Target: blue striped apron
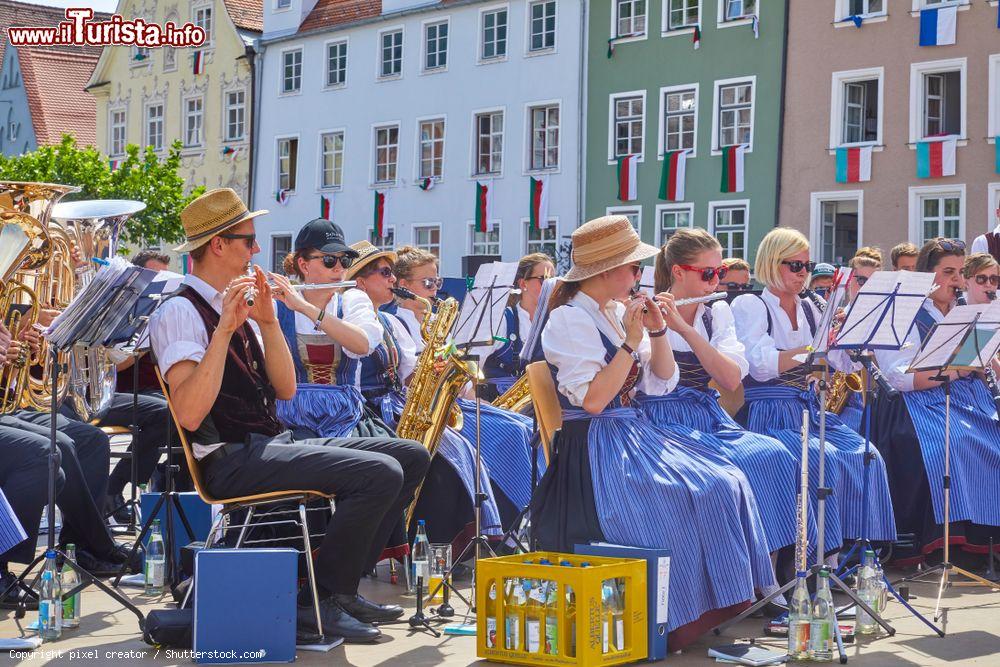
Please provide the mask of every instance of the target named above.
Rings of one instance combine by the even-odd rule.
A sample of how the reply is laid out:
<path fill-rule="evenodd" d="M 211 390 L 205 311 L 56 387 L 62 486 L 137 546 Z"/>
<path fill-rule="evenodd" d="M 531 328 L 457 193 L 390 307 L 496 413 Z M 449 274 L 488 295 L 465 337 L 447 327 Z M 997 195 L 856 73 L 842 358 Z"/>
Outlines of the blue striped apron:
<path fill-rule="evenodd" d="M 2 490 L 0 488 L 0 556 L 27 539 L 27 535 Z"/>

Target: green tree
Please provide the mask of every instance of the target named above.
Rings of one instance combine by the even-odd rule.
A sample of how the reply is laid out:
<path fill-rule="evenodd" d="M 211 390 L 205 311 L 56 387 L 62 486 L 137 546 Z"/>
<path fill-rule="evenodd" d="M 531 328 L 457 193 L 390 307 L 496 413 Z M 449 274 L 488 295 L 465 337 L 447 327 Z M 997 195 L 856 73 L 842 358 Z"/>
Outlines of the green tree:
<path fill-rule="evenodd" d="M 127 145 L 126 156 L 117 168 L 112 170 L 109 160 L 94 147 L 79 148 L 71 135 L 65 135 L 59 145 L 41 147 L 35 151 L 12 157 L 0 156 L 0 180 L 49 182 L 81 187 L 80 192 L 68 196 L 62 201 L 100 199 L 131 199 L 145 202 L 146 208 L 132 218 L 122 231 L 122 241 L 141 246 L 158 239 L 166 244 L 176 243 L 184 239 L 179 213 L 192 200 L 204 191 L 202 185 L 185 194 L 185 182 L 179 174 L 181 142 L 175 142 L 162 160 L 149 146 L 144 151 L 134 144 Z"/>

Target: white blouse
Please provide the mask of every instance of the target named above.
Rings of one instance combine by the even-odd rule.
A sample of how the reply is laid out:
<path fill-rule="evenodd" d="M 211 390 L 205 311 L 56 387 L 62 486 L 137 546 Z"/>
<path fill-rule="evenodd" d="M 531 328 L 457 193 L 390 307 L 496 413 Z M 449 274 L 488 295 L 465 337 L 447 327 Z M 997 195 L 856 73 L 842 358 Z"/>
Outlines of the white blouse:
<path fill-rule="evenodd" d="M 366 353 L 357 355 L 343 347 L 343 352 L 350 358 L 359 359 L 371 354 L 382 341 L 383 331 L 382 326 L 377 317 L 370 297 L 363 291 L 359 289 L 350 289 L 343 293 L 335 293 L 325 307 L 326 315 L 336 317 L 339 302 L 343 300 L 343 321 L 361 328 L 368 340 L 368 349 Z M 302 313 L 295 312 L 295 325 L 297 333 L 312 334 L 317 333 L 315 322 Z"/>
<path fill-rule="evenodd" d="M 766 382 L 779 377 L 779 351 L 810 345 L 814 337 L 804 313 L 804 308 L 810 309 L 818 325 L 822 315 L 813 303 L 798 298 L 796 316 L 798 328 L 793 330 L 790 318 L 780 306 L 779 296 L 765 288 L 760 296 L 749 294 L 740 295 L 733 300 L 732 307 L 738 339 L 745 345 L 750 377 L 759 382 Z M 767 329 L 769 311 L 773 327 L 769 336 Z"/>
<path fill-rule="evenodd" d="M 421 323 L 412 311 L 400 305 L 396 310 L 395 317 L 406 326 L 404 332 L 409 336 L 417 354 L 421 353 L 426 345 L 420 332 Z"/>
<path fill-rule="evenodd" d="M 398 318 L 392 314 L 386 312 L 386 318 L 389 323 L 392 330 L 391 332 L 398 344 L 399 350 L 399 364 L 398 375 L 401 381 L 405 382 L 412 373 L 415 368 L 418 354 L 414 346 L 413 341 L 406 328 Z"/>
<path fill-rule="evenodd" d="M 712 336 L 709 342 L 718 351 L 737 363 L 740 369 L 741 378 L 746 376 L 749 371 L 749 364 L 745 355 L 745 348 L 736 335 L 735 321 L 732 309 L 726 301 L 720 300 L 710 305 L 712 312 Z M 669 342 L 673 350 L 679 352 L 691 352 L 691 347 L 680 334 L 672 330 L 668 330 Z M 703 315 L 708 304 L 700 304 L 695 314 L 693 327 L 702 338 L 708 339 L 703 319 Z"/>
<path fill-rule="evenodd" d="M 905 372 L 921 347 L 921 335 L 915 323 L 907 333 L 902 350 L 876 350 L 875 355 L 879 368 L 891 386 L 900 391 L 914 391 L 914 374 Z M 940 322 L 945 316 L 933 303 L 929 298 L 921 305 L 934 319 L 935 323 Z"/>
<path fill-rule="evenodd" d="M 601 307 L 592 298 L 581 292 L 571 299 L 571 305 L 561 306 L 552 311 L 542 333 L 541 342 L 546 360 L 557 368 L 556 382 L 559 390 L 575 406 L 582 407 L 585 397 L 594 378 L 607 364 L 605 360 L 607 351 L 601 339 L 602 333 L 616 346 L 624 342 L 624 334 L 607 319 L 620 323 L 625 312 L 625 305 L 613 301 L 602 314 Z M 654 374 L 651 367 L 651 344 L 645 332 L 637 350 L 643 372 L 636 389 L 648 395 L 657 396 L 668 393 L 675 388 L 680 378 L 677 365 L 671 378 L 664 380 Z"/>

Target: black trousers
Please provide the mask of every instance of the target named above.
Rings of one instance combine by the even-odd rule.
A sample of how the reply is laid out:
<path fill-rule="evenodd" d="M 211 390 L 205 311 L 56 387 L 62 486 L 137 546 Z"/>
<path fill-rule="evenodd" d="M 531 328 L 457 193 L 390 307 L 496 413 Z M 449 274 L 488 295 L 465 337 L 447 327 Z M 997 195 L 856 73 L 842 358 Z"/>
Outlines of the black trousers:
<path fill-rule="evenodd" d="M 110 464 L 110 439 L 98 427 L 59 415 L 56 418 L 57 431 L 63 435 L 68 436 L 68 440 L 60 440 L 60 449 L 65 441 L 71 443 L 74 449 L 74 457 L 79 463 L 86 486 L 96 506 L 101 507 L 107 494 Z M 18 420 L 42 427 L 41 433 L 48 439 L 50 424 L 50 413 L 30 411 L 20 411 L 13 414 Z"/>
<path fill-rule="evenodd" d="M 251 445 L 231 454 L 210 460 L 203 470 L 208 489 L 213 496 L 223 498 L 285 490 L 311 490 L 335 495 L 336 508 L 319 548 L 315 569 L 318 584 L 324 593 L 355 594 L 362 574 L 374 564 L 395 524 L 412 498 L 429 465 L 428 451 L 418 442 L 393 438 L 318 438 L 296 440 L 287 432 L 274 437 L 251 436 Z"/>
<path fill-rule="evenodd" d="M 167 402 L 161 395 L 140 393 L 138 397 L 137 410 L 138 431 L 136 441 L 130 445 L 129 449 L 136 458 L 137 474 L 137 484 L 147 483 L 159 459 L 159 450 L 166 442 L 168 428 L 173 428 L 172 423 L 169 419 Z M 107 414 L 98 422 L 96 426 L 108 426 L 131 427 L 133 412 L 133 395 L 129 393 L 116 393 Z M 107 494 L 114 496 L 121 494 L 131 478 L 131 461 L 124 459 L 119 461 L 111 472 L 107 488 Z M 60 411 L 63 416 L 73 420 L 80 421 L 72 406 L 66 401 Z M 180 442 L 174 433 L 172 442 Z"/>
<path fill-rule="evenodd" d="M 33 557 L 42 510 L 47 501 L 47 480 L 49 441 L 49 428 L 12 416 L 0 416 L 0 482 L 22 525 L 28 535 L 28 540 L 1 556 L 0 560 L 28 563 Z M 99 557 L 108 557 L 116 545 L 88 488 L 81 457 L 93 443 L 88 443 L 83 448 L 65 433 L 59 431 L 56 442 L 59 459 L 59 471 L 56 502 L 63 515 L 63 526 L 59 539 L 61 544 L 73 543 Z"/>

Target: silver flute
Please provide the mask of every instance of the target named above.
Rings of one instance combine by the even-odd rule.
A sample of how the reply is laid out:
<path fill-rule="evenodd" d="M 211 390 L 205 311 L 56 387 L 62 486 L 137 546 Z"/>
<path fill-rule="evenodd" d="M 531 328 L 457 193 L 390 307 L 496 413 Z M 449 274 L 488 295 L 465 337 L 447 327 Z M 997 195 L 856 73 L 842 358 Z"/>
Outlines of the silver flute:
<path fill-rule="evenodd" d="M 247 306 L 252 308 L 254 306 L 257 294 L 257 290 L 255 286 L 251 285 L 244 291 L 243 295 Z M 247 277 L 255 277 L 256 275 L 252 264 L 248 263 L 247 268 Z"/>
<path fill-rule="evenodd" d="M 315 283 L 311 284 L 305 283 L 299 283 L 291 284 L 291 288 L 296 291 L 306 291 L 327 289 L 350 288 L 356 287 L 356 281 L 350 280 L 344 281 L 325 283 Z M 268 284 L 273 288 L 281 289 L 280 285 L 270 280 Z"/>
<path fill-rule="evenodd" d="M 715 301 L 720 299 L 727 298 L 728 294 L 725 292 L 715 292 L 702 296 L 675 300 L 674 305 L 678 307 L 687 305 L 705 303 Z"/>

